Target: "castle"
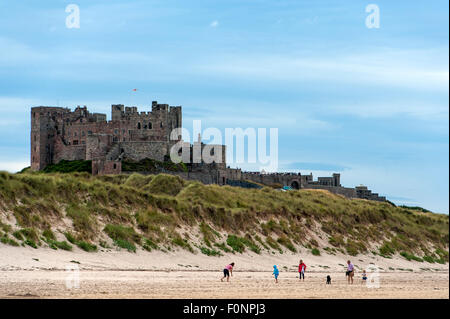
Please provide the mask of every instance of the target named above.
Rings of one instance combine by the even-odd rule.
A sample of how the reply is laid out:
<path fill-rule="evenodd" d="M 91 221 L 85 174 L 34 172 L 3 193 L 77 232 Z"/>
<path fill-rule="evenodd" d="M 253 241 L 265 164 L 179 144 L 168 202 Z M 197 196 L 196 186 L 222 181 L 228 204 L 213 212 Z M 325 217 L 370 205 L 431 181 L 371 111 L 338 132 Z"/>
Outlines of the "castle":
<path fill-rule="evenodd" d="M 48 164 L 55 164 L 61 161 L 87 160 L 92 162 L 92 175 L 117 174 L 122 173 L 122 164 L 124 160 L 138 162 L 147 159 L 151 159 L 163 162 L 169 161 L 172 146 L 181 142 L 182 149 L 189 148 L 189 155 L 192 150 L 199 149 L 201 153 L 206 148 L 210 148 L 214 157 L 210 163 L 191 161 L 186 171 L 168 172 L 189 179 L 198 180 L 206 184 L 232 185 L 248 187 L 260 184 L 286 186 L 296 189 L 306 188 L 313 189 L 322 189 L 351 198 L 362 198 L 373 200 L 384 201 L 386 197 L 381 197 L 361 185 L 355 188 L 342 187 L 340 183 L 340 174 L 335 173 L 330 177 L 320 177 L 314 182 L 312 174 L 304 175 L 297 173 L 274 173 L 246 172 L 226 166 L 226 145 L 203 144 L 200 139 L 192 145 L 181 140 L 181 136 L 174 137 L 170 135 L 173 129 L 182 127 L 182 115 L 181 106 L 171 106 L 152 101 L 152 112 L 138 112 L 137 107 L 126 107 L 121 104 L 112 104 L 111 120 L 107 121 L 106 114 L 90 113 L 86 107 L 77 107 L 73 112 L 68 108 L 40 106 L 31 108 L 31 169 L 36 171 L 44 169 Z"/>

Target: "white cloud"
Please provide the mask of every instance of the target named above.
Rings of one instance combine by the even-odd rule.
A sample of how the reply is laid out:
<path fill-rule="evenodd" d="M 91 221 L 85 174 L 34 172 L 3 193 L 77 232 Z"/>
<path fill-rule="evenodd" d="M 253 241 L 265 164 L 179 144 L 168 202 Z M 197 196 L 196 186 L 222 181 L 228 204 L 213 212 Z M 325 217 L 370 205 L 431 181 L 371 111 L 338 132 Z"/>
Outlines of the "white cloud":
<path fill-rule="evenodd" d="M 424 90 L 432 90 L 447 91 L 449 82 L 448 61 L 448 51 L 443 50 L 417 51 L 410 51 L 380 50 L 376 52 L 357 54 L 346 54 L 315 57 L 310 56 L 274 55 L 238 55 L 220 56 L 205 63 L 198 64 L 197 69 L 210 75 L 229 76 L 250 79 L 257 81 L 279 81 L 288 82 L 327 81 L 337 83 L 364 84 L 374 86 L 393 86 Z M 426 54 L 432 56 L 426 58 Z"/>
<path fill-rule="evenodd" d="M 340 104 L 336 105 L 329 105 L 323 108 L 326 113 L 331 111 L 337 114 L 349 114 L 364 118 L 382 118 L 403 115 L 418 118 L 423 120 L 442 121 L 446 119 L 448 124 L 449 107 L 448 101 L 444 101 L 441 103 L 410 101 L 362 101 L 359 103 L 354 103 L 350 102 L 344 105 Z"/>
<path fill-rule="evenodd" d="M 218 27 L 219 23 L 217 20 L 215 20 L 211 22 L 210 26 L 214 28 Z"/>
<path fill-rule="evenodd" d="M 0 171 L 7 171 L 11 173 L 15 173 L 20 171 L 24 168 L 30 166 L 30 163 L 31 162 L 22 160 L 23 161 L 0 161 Z"/>

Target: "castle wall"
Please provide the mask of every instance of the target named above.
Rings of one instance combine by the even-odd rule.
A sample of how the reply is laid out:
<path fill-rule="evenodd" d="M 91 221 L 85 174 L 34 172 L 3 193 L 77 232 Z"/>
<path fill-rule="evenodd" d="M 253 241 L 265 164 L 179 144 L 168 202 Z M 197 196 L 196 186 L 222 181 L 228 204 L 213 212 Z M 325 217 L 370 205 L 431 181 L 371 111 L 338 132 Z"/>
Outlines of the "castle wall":
<path fill-rule="evenodd" d="M 169 154 L 168 145 L 164 142 L 121 142 L 120 147 L 123 151 L 125 153 L 125 157 L 134 161 L 139 161 L 146 158 L 151 158 L 160 161 L 164 161 L 164 157 Z"/>
<path fill-rule="evenodd" d="M 97 160 L 93 160 L 92 163 L 92 174 L 97 175 L 119 174 L 120 174 L 122 169 L 121 162 L 119 161 Z"/>
<path fill-rule="evenodd" d="M 273 185 L 278 184 L 282 186 L 290 186 L 294 188 L 302 188 L 301 178 L 301 174 L 289 173 L 278 173 L 262 174 L 258 172 L 242 172 L 242 179 L 251 181 L 267 185 Z"/>
<path fill-rule="evenodd" d="M 335 194 L 342 195 L 348 198 L 357 198 L 357 196 L 355 188 L 350 188 L 333 186 L 313 185 L 307 185 L 303 188 L 308 189 L 323 189 Z"/>
<path fill-rule="evenodd" d="M 53 163 L 57 163 L 63 160 L 73 161 L 74 160 L 86 160 L 86 145 L 65 145 L 59 137 L 55 139 L 54 146 L 54 153 L 53 157 L 51 161 Z"/>

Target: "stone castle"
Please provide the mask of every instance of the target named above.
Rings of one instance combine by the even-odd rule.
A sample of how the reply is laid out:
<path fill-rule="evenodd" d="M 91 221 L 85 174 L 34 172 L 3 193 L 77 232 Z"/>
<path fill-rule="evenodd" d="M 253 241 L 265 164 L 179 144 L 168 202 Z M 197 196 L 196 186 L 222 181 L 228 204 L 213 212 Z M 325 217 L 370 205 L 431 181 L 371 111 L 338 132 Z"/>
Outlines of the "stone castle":
<path fill-rule="evenodd" d="M 31 108 L 31 169 L 36 171 L 44 169 L 48 164 L 56 164 L 62 161 L 87 160 L 92 162 L 92 175 L 121 174 L 123 160 L 135 162 L 150 159 L 162 162 L 169 161 L 171 148 L 180 141 L 184 147 L 203 150 L 212 146 L 212 151 L 219 149 L 212 162 L 190 163 L 185 171 L 173 172 L 165 172 L 178 175 L 186 179 L 198 180 L 206 184 L 213 184 L 252 187 L 259 185 L 272 185 L 286 186 L 296 189 L 322 189 L 351 198 L 362 198 L 372 200 L 384 201 L 386 197 L 381 197 L 361 185 L 355 188 L 342 187 L 340 183 L 340 174 L 335 173 L 330 177 L 320 177 L 314 182 L 312 174 L 304 175 L 297 173 L 274 173 L 246 172 L 226 166 L 226 145 L 203 144 L 200 139 L 192 145 L 181 140 L 181 135 L 174 139 L 170 136 L 173 129 L 182 127 L 182 113 L 181 106 L 171 106 L 152 101 L 152 112 L 138 112 L 137 107 L 126 107 L 121 104 L 112 104 L 111 120 L 107 121 L 106 114 L 90 113 L 85 106 L 76 108 L 73 112 L 68 108 L 40 106 Z"/>

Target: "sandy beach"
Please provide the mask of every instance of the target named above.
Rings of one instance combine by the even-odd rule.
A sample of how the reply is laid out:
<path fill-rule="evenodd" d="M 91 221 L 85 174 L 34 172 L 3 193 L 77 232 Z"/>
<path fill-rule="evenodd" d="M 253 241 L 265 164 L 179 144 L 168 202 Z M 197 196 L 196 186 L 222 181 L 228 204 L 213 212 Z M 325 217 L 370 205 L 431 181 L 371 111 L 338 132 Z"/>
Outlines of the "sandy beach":
<path fill-rule="evenodd" d="M 306 252 L 279 256 L 248 254 L 213 257 L 181 251 L 169 253 L 157 252 L 150 253 L 141 251 L 134 253 L 114 250 L 95 253 L 88 253 L 78 250 L 72 252 L 51 250 L 43 248 L 37 249 L 0 245 L 0 298 L 256 298 L 292 298 L 297 299 L 322 298 L 449 298 L 449 280 L 448 265 L 410 262 L 400 258 L 387 259 L 373 256 L 359 256 L 352 258 L 357 270 L 354 285 L 348 285 L 344 273 L 346 256 L 327 255 L 323 256 L 311 256 Z M 371 265 L 379 266 L 379 288 L 369 288 L 361 283 L 361 270 Z M 229 283 L 220 281 L 222 267 L 233 260 L 236 264 L 234 275 Z M 308 266 L 305 282 L 299 282 L 296 265 L 300 256 Z M 271 272 L 273 263 L 280 267 L 279 283 L 275 284 Z M 73 284 L 74 274 L 73 269 L 78 269 L 79 287 Z M 332 285 L 325 285 L 325 279 L 328 274 L 332 277 Z"/>
<path fill-rule="evenodd" d="M 368 298 L 449 298 L 448 273 L 381 273 L 380 278 L 380 288 L 369 288 L 356 280 L 354 285 L 347 285 L 343 273 L 329 273 L 333 279 L 333 284 L 325 285 L 325 273 L 308 273 L 306 281 L 300 283 L 293 272 L 280 273 L 279 283 L 275 284 L 269 272 L 236 272 L 229 283 L 219 281 L 220 272 L 189 271 L 80 271 L 80 288 L 67 289 L 66 284 L 67 272 L 61 271 L 1 271 L 0 276 L 0 298 L 180 298 L 185 299 L 208 298 L 281 298 L 307 299 L 314 298 L 341 298 L 345 299 Z"/>

